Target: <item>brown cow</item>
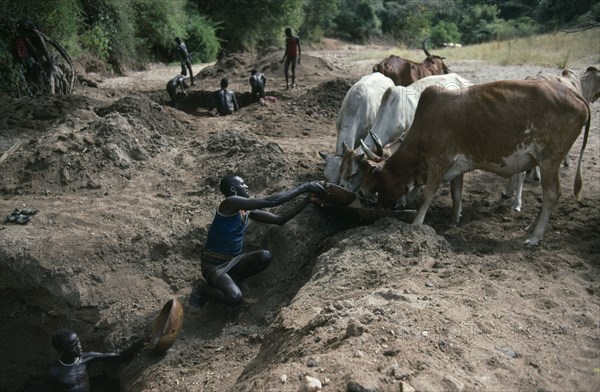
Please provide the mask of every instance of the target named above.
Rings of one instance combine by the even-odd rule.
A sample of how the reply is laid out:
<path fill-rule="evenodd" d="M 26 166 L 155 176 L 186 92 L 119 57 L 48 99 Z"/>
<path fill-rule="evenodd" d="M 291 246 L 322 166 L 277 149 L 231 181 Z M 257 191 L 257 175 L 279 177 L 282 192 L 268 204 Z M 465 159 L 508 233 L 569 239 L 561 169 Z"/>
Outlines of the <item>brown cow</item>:
<path fill-rule="evenodd" d="M 427 38 L 423 43 L 423 50 L 427 57 L 423 62 L 418 63 L 393 55 L 389 56 L 373 67 L 373 72 L 379 72 L 393 80 L 396 86 L 408 86 L 418 80 L 428 76 L 446 74 L 451 72 L 443 61 L 446 58 L 430 54 L 426 47 Z"/>
<path fill-rule="evenodd" d="M 530 76 L 525 79 L 529 80 L 555 80 L 565 85 L 584 97 L 588 103 L 594 103 L 600 96 L 600 70 L 594 67 L 588 67 L 586 71 L 580 76 L 570 69 L 566 69 L 562 71 L 561 75 L 540 72 L 534 76 Z M 521 195 L 526 173 L 519 173 L 512 176 L 508 182 L 506 187 L 502 194 L 503 197 L 510 197 L 514 190 L 515 196 L 512 204 L 512 208 L 517 211 L 521 211 L 522 205 Z M 570 166 L 570 161 L 568 153 L 563 162 L 563 166 Z M 536 167 L 534 173 L 534 179 L 539 180 L 539 168 Z"/>
<path fill-rule="evenodd" d="M 422 203 L 412 224 L 422 224 L 429 206 L 443 180 L 451 180 L 453 204 L 452 221 L 457 224 L 460 216 L 463 173 L 479 169 L 506 176 L 540 166 L 542 175 L 543 205 L 533 225 L 533 229 L 526 243 L 531 246 L 539 244 L 552 211 L 560 194 L 559 173 L 561 162 L 585 126 L 585 133 L 576 176 L 574 193 L 578 199 L 581 188 L 581 163 L 589 132 L 591 113 L 587 102 L 583 97 L 564 85 L 555 81 L 535 80 L 503 81 L 471 86 L 467 92 L 444 90 L 434 86 L 429 87 L 422 93 L 415 115 L 413 124 L 404 142 L 382 167 L 374 167 L 365 177 L 362 189 L 363 193 L 378 192 L 378 208 L 388 208 L 409 190 L 409 186 L 425 184 Z"/>

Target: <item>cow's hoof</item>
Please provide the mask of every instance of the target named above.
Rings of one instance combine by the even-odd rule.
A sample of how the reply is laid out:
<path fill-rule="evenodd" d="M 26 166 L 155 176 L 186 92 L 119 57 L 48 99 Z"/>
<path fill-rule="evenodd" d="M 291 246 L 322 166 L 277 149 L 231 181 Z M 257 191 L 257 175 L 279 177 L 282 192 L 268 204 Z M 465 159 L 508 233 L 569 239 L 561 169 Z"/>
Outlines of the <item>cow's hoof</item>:
<path fill-rule="evenodd" d="M 525 245 L 531 248 L 539 246 L 539 240 L 532 239 L 528 239 L 525 241 Z"/>
<path fill-rule="evenodd" d="M 513 206 L 512 208 L 514 211 L 521 212 L 521 207 L 519 206 Z"/>

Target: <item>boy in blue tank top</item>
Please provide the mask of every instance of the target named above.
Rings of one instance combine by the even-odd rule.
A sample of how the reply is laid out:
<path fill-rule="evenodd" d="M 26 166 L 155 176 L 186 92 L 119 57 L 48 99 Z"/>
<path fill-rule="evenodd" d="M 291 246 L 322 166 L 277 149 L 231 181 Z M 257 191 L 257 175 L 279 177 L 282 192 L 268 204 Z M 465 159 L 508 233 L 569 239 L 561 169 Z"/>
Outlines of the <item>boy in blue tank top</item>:
<path fill-rule="evenodd" d="M 201 255 L 201 268 L 204 279 L 194 288 L 189 300 L 190 304 L 201 308 L 209 298 L 226 305 L 234 306 L 242 302 L 242 294 L 236 282 L 257 274 L 266 269 L 270 264 L 272 256 L 268 249 L 243 253 L 243 240 L 250 219 L 265 223 L 282 225 L 297 215 L 311 202 L 320 202 L 322 197 L 328 193 L 318 182 L 306 183 L 290 191 L 281 192 L 266 198 L 249 199 L 248 187 L 241 177 L 229 173 L 220 181 L 220 190 L 226 197 L 219 205 L 208 233 L 206 243 Z M 304 200 L 282 214 L 275 214 L 262 209 L 281 205 L 304 193 L 308 193 Z"/>

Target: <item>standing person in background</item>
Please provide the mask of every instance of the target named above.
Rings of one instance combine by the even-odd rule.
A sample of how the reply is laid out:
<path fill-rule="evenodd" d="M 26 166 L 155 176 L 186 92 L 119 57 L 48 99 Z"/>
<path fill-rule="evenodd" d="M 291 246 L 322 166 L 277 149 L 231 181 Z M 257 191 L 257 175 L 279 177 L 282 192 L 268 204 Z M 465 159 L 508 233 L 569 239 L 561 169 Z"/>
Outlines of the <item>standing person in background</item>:
<path fill-rule="evenodd" d="M 263 73 L 259 72 L 254 68 L 251 72 L 251 76 L 249 80 L 251 87 L 251 93 L 253 98 L 258 94 L 260 99 L 265 97 L 266 76 Z"/>
<path fill-rule="evenodd" d="M 228 78 L 222 78 L 220 83 L 221 89 L 214 92 L 213 99 L 211 106 L 209 110 L 217 109 L 217 113 L 222 116 L 231 114 L 239 110 L 239 107 L 234 92 L 228 89 Z"/>
<path fill-rule="evenodd" d="M 185 76 L 187 75 L 187 71 L 189 70 L 191 82 L 191 85 L 194 86 L 194 77 L 191 65 L 191 57 L 184 42 L 179 39 L 181 38 L 177 37 L 175 39 L 177 46 L 177 50 L 181 65 L 181 74 Z"/>
<path fill-rule="evenodd" d="M 285 28 L 286 42 L 286 46 L 283 58 L 285 62 L 284 71 L 286 82 L 286 89 L 289 89 L 288 71 L 291 63 L 292 77 L 292 88 L 296 87 L 295 80 L 295 76 L 296 64 L 300 64 L 301 49 L 299 37 L 293 36 L 291 28 Z"/>

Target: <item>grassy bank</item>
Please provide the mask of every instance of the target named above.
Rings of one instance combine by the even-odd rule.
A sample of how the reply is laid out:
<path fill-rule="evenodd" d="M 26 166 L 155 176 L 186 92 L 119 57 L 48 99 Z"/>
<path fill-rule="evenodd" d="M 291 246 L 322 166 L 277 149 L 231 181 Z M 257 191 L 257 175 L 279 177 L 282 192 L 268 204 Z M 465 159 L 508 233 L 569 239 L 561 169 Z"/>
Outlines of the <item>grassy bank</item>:
<path fill-rule="evenodd" d="M 555 67 L 561 69 L 568 67 L 581 68 L 590 65 L 597 65 L 600 61 L 600 29 L 596 28 L 590 30 L 568 34 L 561 33 L 547 34 L 511 40 L 490 42 L 482 44 L 465 46 L 460 48 L 448 48 L 429 50 L 434 54 L 446 57 L 453 60 L 482 60 L 499 65 L 537 65 L 547 67 Z M 394 54 L 417 61 L 422 60 L 422 52 L 416 52 L 412 49 L 395 48 L 389 51 L 373 52 L 362 54 L 356 59 L 380 59 Z"/>

